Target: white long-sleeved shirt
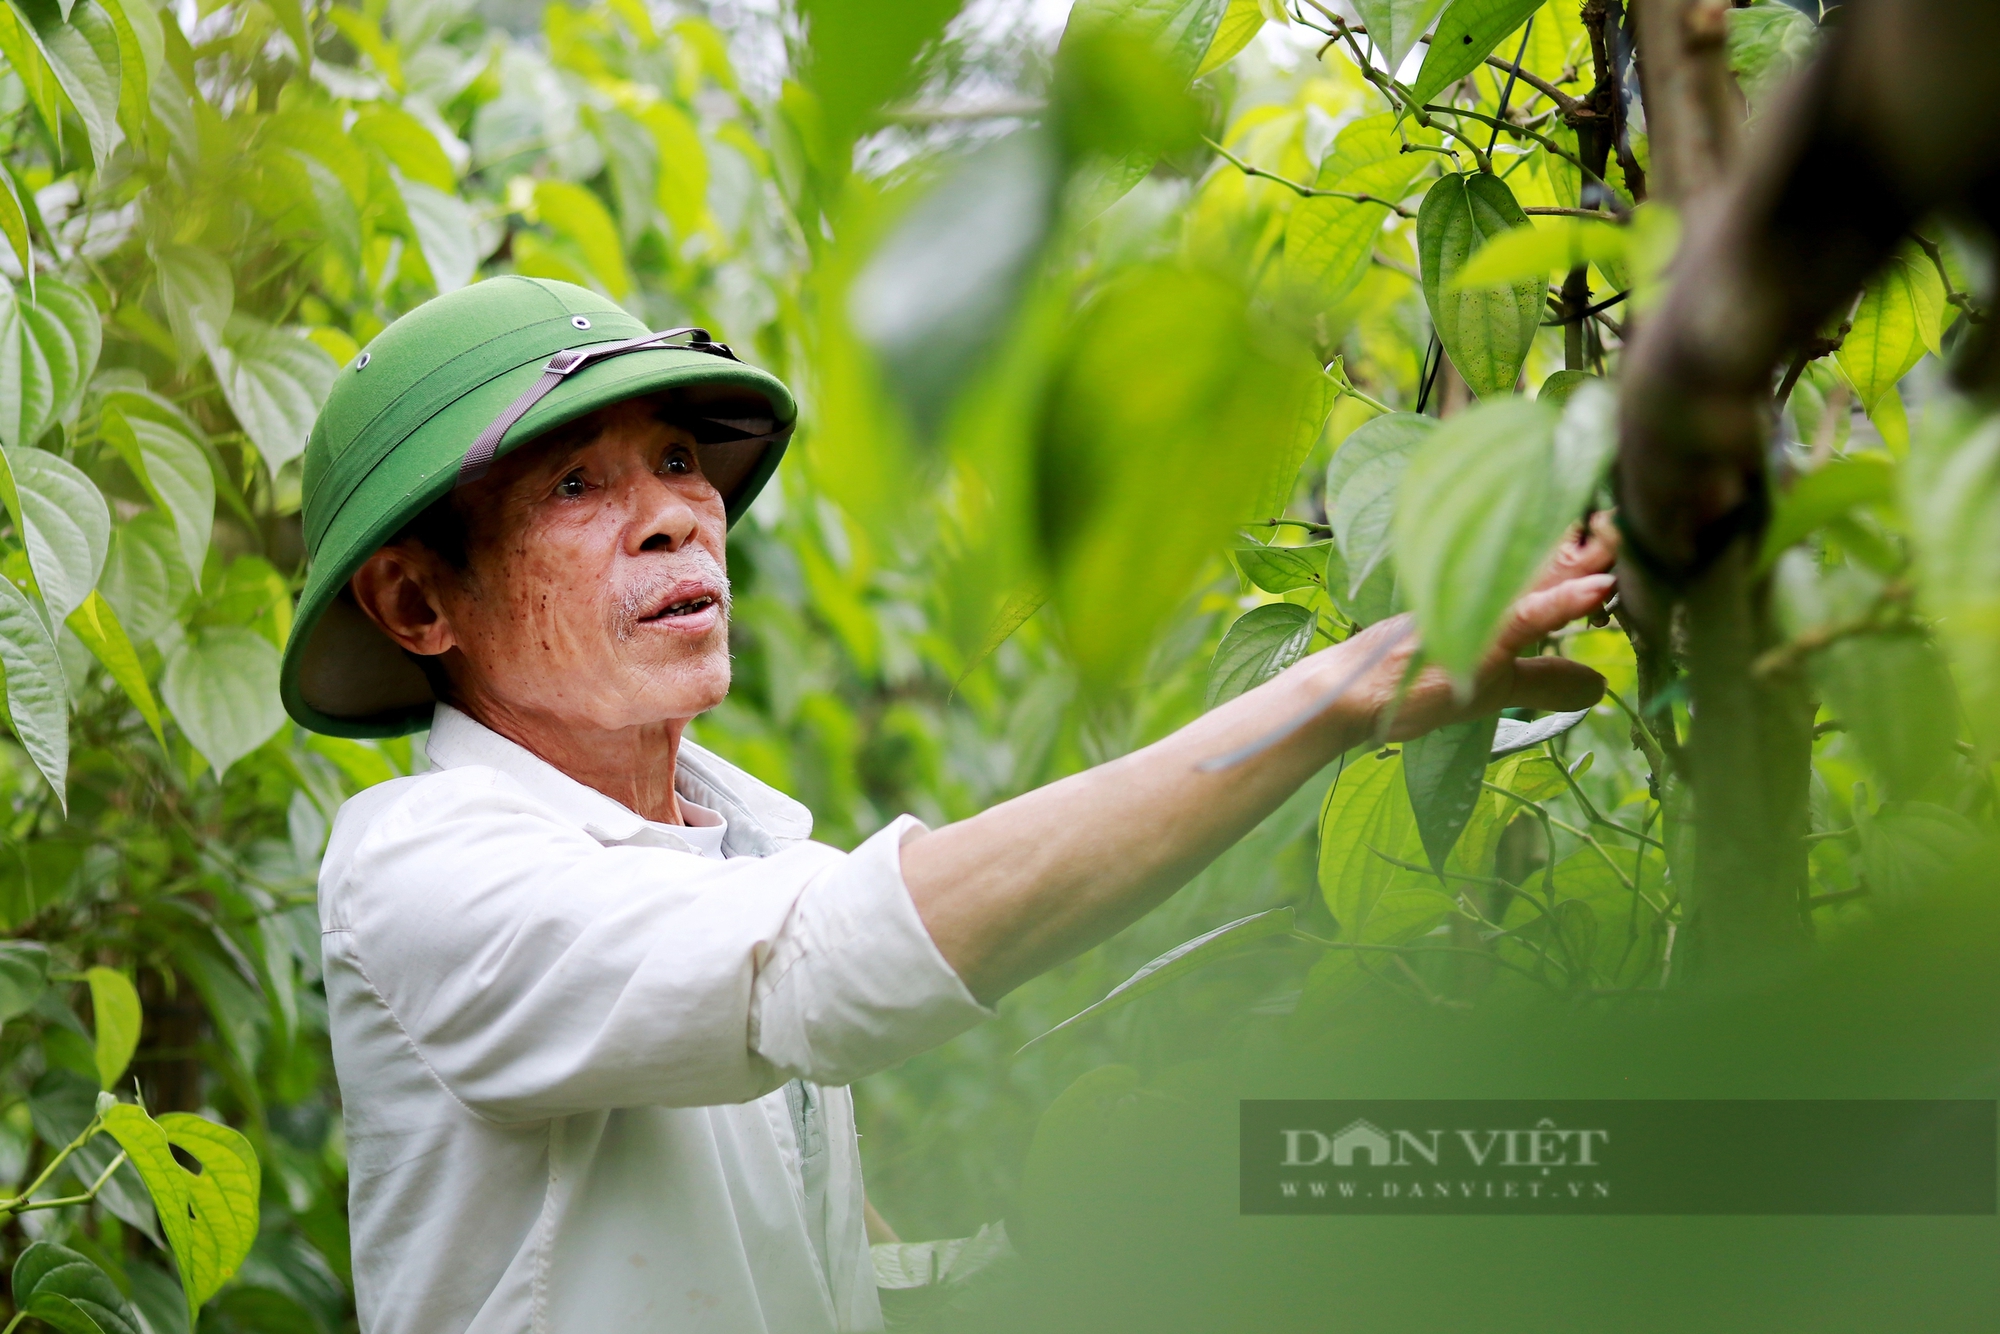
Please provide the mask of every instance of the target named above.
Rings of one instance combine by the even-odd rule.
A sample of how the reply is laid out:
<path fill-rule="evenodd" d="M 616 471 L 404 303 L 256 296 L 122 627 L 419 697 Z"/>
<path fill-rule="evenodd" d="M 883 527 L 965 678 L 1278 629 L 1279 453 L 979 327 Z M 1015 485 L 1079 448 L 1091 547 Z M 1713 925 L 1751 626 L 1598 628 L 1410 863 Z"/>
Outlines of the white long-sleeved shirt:
<path fill-rule="evenodd" d="M 988 1014 L 931 942 L 901 879 L 898 847 L 918 824 L 904 816 L 848 854 L 811 841 L 804 807 L 690 743 L 679 750 L 677 790 L 726 819 L 723 861 L 703 856 L 671 826 L 650 822 L 455 710 L 440 706 L 427 747 L 433 771 L 369 788 L 341 808 L 321 870 L 320 911 L 333 1052 L 344 1105 L 357 1304 L 366 1334 L 593 1334 L 628 1331 L 803 1334 L 879 1327 L 848 1082 L 952 1037 Z M 800 1127 L 812 1142 L 812 1173 L 801 1165 Z M 807 1175 L 824 1205 L 808 1217 Z"/>

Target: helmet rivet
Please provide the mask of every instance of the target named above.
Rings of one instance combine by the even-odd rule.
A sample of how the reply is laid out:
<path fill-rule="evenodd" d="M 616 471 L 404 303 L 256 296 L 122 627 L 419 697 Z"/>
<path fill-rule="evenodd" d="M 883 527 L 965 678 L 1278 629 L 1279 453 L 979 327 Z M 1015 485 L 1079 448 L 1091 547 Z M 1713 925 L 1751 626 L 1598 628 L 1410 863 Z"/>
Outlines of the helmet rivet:
<path fill-rule="evenodd" d="M 574 327 L 580 330 L 585 330 L 591 327 L 590 320 L 586 317 L 580 315 L 572 317 L 571 323 Z"/>
<path fill-rule="evenodd" d="M 354 369 L 358 371 L 365 368 L 369 363 L 371 359 L 371 353 L 364 351 L 357 358 L 354 364 Z"/>

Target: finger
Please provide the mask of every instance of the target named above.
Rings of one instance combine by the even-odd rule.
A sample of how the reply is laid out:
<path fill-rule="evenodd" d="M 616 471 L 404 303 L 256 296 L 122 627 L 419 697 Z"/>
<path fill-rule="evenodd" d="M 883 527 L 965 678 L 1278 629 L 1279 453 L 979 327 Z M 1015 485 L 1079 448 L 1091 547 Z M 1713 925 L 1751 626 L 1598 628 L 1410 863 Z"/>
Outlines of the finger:
<path fill-rule="evenodd" d="M 1549 588 L 1567 580 L 1601 572 L 1610 568 L 1616 559 L 1618 548 L 1617 532 L 1611 521 L 1602 512 L 1593 515 L 1588 531 L 1581 525 L 1573 525 L 1552 553 L 1538 575 L 1533 588 L 1538 591 Z"/>
<path fill-rule="evenodd" d="M 1615 576 L 1598 573 L 1568 580 L 1551 587 L 1526 594 L 1512 605 L 1495 652 L 1512 656 L 1524 647 L 1601 606 L 1616 585 Z"/>
<path fill-rule="evenodd" d="M 1606 688 L 1605 677 L 1584 664 L 1557 657 L 1517 659 L 1510 691 L 1503 707 L 1516 707 L 1559 712 L 1568 712 L 1592 707 L 1602 699 Z"/>

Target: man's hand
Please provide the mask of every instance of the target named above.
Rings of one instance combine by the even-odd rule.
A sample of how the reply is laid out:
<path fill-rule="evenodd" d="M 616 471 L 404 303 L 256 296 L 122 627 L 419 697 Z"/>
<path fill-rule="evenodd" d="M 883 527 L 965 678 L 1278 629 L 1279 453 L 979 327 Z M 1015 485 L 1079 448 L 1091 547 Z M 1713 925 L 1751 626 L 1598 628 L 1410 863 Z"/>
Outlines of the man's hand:
<path fill-rule="evenodd" d="M 1457 700 L 1445 672 L 1423 669 L 1399 701 L 1398 691 L 1417 645 L 1407 617 L 1385 622 L 1304 661 L 1149 747 L 1013 799 L 968 820 L 908 840 L 900 852 L 904 882 L 932 939 L 975 996 L 989 1003 L 1027 979 L 1116 932 L 1174 890 L 1345 749 L 1372 741 L 1388 717 L 1390 738 L 1402 738 L 1511 705 L 1560 710 L 1589 706 L 1603 695 L 1603 679 L 1585 666 L 1557 658 L 1515 657 L 1551 632 L 1601 606 L 1610 592 L 1616 538 L 1607 521 L 1565 541 L 1531 591 L 1517 601 L 1468 701 Z M 1396 645 L 1353 687 L 1328 704 L 1326 694 L 1398 633 Z M 1207 762 L 1248 747 L 1244 761 L 1219 769 Z"/>
<path fill-rule="evenodd" d="M 1601 607 L 1616 585 L 1608 570 L 1617 557 L 1617 533 L 1607 514 L 1594 515 L 1590 529 L 1574 528 L 1547 563 L 1530 591 L 1513 603 L 1496 644 L 1480 668 L 1472 698 L 1459 700 L 1447 673 L 1435 666 L 1425 666 L 1397 699 L 1411 659 L 1419 647 L 1408 613 L 1377 624 L 1341 645 L 1349 662 L 1363 657 L 1384 640 L 1401 634 L 1403 640 L 1354 688 L 1355 702 L 1383 740 L 1405 740 L 1443 726 L 1514 706 L 1555 712 L 1589 708 L 1602 697 L 1606 682 L 1588 666 L 1563 658 L 1517 656 L 1551 633 Z"/>

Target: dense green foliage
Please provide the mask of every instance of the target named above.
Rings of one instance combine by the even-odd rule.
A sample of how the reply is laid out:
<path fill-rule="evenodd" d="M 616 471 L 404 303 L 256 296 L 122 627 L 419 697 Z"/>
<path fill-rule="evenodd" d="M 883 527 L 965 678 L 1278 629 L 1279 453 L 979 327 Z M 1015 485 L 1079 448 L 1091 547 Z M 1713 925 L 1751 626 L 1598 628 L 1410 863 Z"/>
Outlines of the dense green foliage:
<path fill-rule="evenodd" d="M 401 311 L 490 272 L 526 272 L 595 286 L 659 327 L 701 323 L 798 387 L 807 410 L 795 455 L 734 536 L 736 687 L 692 735 L 809 804 L 823 839 L 846 847 L 906 809 L 936 824 L 1146 742 L 1324 645 L 1407 606 L 1433 662 L 1466 672 L 1551 545 L 1603 496 L 1624 327 L 1658 300 L 1678 224 L 1645 194 L 1645 135 L 1581 143 L 1572 113 L 1610 69 L 1604 39 L 1561 0 L 1358 0 L 1370 38 L 1309 0 L 1082 0 L 1057 45 L 940 0 L 814 0 L 721 30 L 694 4 L 553 5 L 509 29 L 452 0 L 149 6 L 148 0 L 13 0 L 1 7 L 0 438 L 8 529 L 0 624 L 9 723 L 0 854 L 1 1176 L 25 1188 L 87 1124 L 100 1086 L 145 1100 L 104 1114 L 130 1158 L 89 1200 L 17 1215 L 14 1303 L 95 1302 L 97 1328 L 184 1328 L 176 1271 L 219 1329 L 339 1329 L 351 1324 L 338 1101 L 328 1060 L 312 880 L 333 814 L 347 794 L 421 764 L 420 746 L 313 738 L 284 720 L 275 681 L 300 566 L 298 454 L 333 371 Z M 1614 695 L 1580 721 L 1489 720 L 1347 757 L 1152 919 L 1008 999 L 998 1021 L 858 1088 L 872 1199 L 905 1236 L 959 1235 L 1014 1209 L 1036 1118 L 1078 1074 L 1114 1060 L 1151 1074 L 1209 1054 L 1249 1023 L 1305 1039 L 1378 1001 L 1497 1006 L 1526 991 L 1616 1006 L 1673 984 L 1687 865 L 1686 693 L 1672 652 L 1641 658 L 1617 625 L 1577 629 L 1547 647 L 1602 669 Z M 1780 401 L 1785 490 L 1765 548 L 1789 639 L 1758 670 L 1803 674 L 1825 702 L 1814 752 L 1808 917 L 1825 936 L 1860 930 L 1989 833 L 1999 692 L 1993 427 L 1973 405 L 1904 403 L 1973 315 L 1966 253 L 1935 229 L 1881 275 Z M 201 1216 L 241 1235 L 179 1272 L 141 1234 L 193 1255 L 145 1202 L 188 1190 L 164 1145 L 225 1165 L 217 1119 L 247 1135 L 237 1192 L 262 1193 L 257 1239 L 219 1197 Z M 1819 39 L 1800 9 L 1764 0 L 1731 14 L 1730 50 L 1753 111 Z M 84 1193 L 113 1160 L 95 1139 L 58 1165 L 42 1200 Z"/>

